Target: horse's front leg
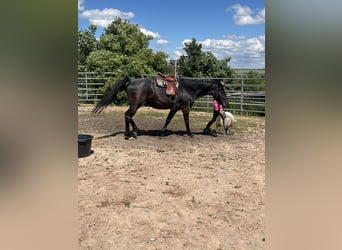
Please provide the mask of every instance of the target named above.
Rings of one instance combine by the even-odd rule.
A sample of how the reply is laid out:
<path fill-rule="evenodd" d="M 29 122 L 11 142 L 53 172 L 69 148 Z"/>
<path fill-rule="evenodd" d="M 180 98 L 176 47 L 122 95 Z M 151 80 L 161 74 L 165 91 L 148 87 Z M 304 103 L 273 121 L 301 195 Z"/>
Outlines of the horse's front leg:
<path fill-rule="evenodd" d="M 171 109 L 168 115 L 164 125 L 161 130 L 162 130 L 162 136 L 163 136 L 168 125 L 171 121 L 174 116 L 178 110 L 176 109 Z"/>
<path fill-rule="evenodd" d="M 185 124 L 187 133 L 189 136 L 193 137 L 193 135 L 191 131 L 190 132 L 189 119 L 190 108 L 186 107 L 188 108 L 183 108 L 182 110 Z"/>

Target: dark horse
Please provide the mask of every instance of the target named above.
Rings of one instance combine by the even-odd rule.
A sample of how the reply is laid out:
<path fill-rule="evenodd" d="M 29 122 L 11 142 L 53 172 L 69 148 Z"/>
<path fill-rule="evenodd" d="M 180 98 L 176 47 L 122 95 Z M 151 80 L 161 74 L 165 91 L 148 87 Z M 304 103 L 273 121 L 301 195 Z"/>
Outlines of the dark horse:
<path fill-rule="evenodd" d="M 164 133 L 168 125 L 178 110 L 182 110 L 186 128 L 187 134 L 192 136 L 189 125 L 189 115 L 190 109 L 197 98 L 201 97 L 208 94 L 212 95 L 223 107 L 227 107 L 228 103 L 222 80 L 202 80 L 178 78 L 179 86 L 174 97 L 166 96 L 165 88 L 157 86 L 156 79 L 142 78 L 132 80 L 125 78 L 117 83 L 103 98 L 94 108 L 92 112 L 93 114 L 99 113 L 115 100 L 119 91 L 125 89 L 128 97 L 129 108 L 125 113 L 125 137 L 127 140 L 130 136 L 129 124 L 131 124 L 133 129 L 133 137 L 137 136 L 138 129 L 132 118 L 140 107 L 145 103 L 154 108 L 159 109 L 171 109 L 168 115 L 161 132 Z"/>

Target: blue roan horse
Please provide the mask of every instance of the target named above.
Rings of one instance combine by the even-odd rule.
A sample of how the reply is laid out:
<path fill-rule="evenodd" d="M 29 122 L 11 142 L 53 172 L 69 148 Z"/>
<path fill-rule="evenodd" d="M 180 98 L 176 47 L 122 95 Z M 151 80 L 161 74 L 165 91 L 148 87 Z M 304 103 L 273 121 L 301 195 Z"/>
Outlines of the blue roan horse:
<path fill-rule="evenodd" d="M 138 129 L 133 119 L 133 117 L 139 108 L 145 103 L 154 108 L 159 109 L 171 109 L 168 115 L 161 132 L 164 133 L 168 125 L 178 110 L 182 110 L 187 133 L 188 135 L 192 136 L 189 124 L 189 113 L 192 106 L 196 99 L 205 95 L 210 94 L 224 107 L 228 106 L 228 101 L 226 95 L 223 82 L 220 80 L 209 80 L 191 79 L 177 78 L 179 85 L 175 96 L 171 98 L 165 91 L 166 89 L 157 85 L 156 79 L 142 78 L 131 80 L 129 78 L 125 78 L 117 83 L 103 98 L 93 109 L 92 113 L 96 114 L 102 111 L 116 99 L 118 92 L 125 89 L 128 97 L 129 108 L 125 113 L 125 137 L 127 140 L 131 136 L 137 137 Z M 129 124 L 131 124 L 133 129 L 132 134 L 130 132 Z"/>

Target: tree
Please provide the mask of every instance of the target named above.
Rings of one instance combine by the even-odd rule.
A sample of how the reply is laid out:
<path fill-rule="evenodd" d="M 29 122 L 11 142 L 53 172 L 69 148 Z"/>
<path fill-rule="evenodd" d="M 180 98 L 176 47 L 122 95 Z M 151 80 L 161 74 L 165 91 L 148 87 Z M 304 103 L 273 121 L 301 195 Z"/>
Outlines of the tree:
<path fill-rule="evenodd" d="M 263 85 L 265 82 L 263 78 L 264 78 L 264 75 L 257 72 L 251 70 L 243 77 L 245 78 L 244 83 L 246 84 L 245 89 L 247 91 L 260 91 L 264 89 Z M 249 86 L 250 85 L 252 86 Z"/>
<path fill-rule="evenodd" d="M 93 51 L 88 57 L 86 61 L 87 70 L 92 71 L 103 72 L 108 71 L 113 72 L 115 80 L 117 80 L 125 76 L 128 76 L 134 78 L 141 77 L 145 74 L 150 74 L 155 73 L 158 71 L 164 71 L 167 67 L 166 54 L 160 51 L 155 54 L 149 47 L 149 41 L 154 38 L 141 32 L 138 26 L 130 23 L 128 21 L 117 18 L 105 29 L 97 44 L 97 51 Z"/>
<path fill-rule="evenodd" d="M 78 31 L 78 62 L 79 70 L 84 70 L 86 59 L 90 54 L 91 52 L 96 50 L 97 45 L 97 41 L 95 37 L 95 33 L 97 29 L 98 28 L 94 25 L 90 25 L 87 30 L 81 31 L 83 30 Z"/>
<path fill-rule="evenodd" d="M 222 60 L 218 60 L 211 52 L 202 52 L 202 45 L 196 43 L 196 39 L 194 37 L 191 42 L 185 43 L 185 47 L 183 48 L 187 55 L 183 55 L 179 58 L 177 68 L 178 74 L 187 77 L 232 77 L 233 71 L 228 65 L 228 63 L 231 59 L 230 57 L 226 57 Z"/>
<path fill-rule="evenodd" d="M 132 56 L 138 53 L 142 50 L 147 49 L 149 44 L 149 41 L 153 39 L 153 37 L 149 35 L 146 35 L 140 31 L 138 25 L 130 24 L 127 20 L 123 20 L 120 18 L 116 18 L 104 31 L 104 32 L 100 38 L 99 44 L 99 49 L 102 49 L 110 51 L 114 53 L 124 54 L 127 56 Z"/>
<path fill-rule="evenodd" d="M 161 51 L 157 51 L 154 55 L 153 52 L 152 54 L 149 58 L 148 64 L 152 67 L 153 71 L 153 73 L 157 73 L 160 72 L 165 74 L 168 73 L 169 69 L 169 67 L 167 61 L 168 55 Z M 152 52 L 152 50 L 150 51 Z"/>
<path fill-rule="evenodd" d="M 86 57 L 84 67 L 87 71 L 104 72 L 112 72 L 112 78 L 107 81 L 102 89 L 103 94 L 109 91 L 116 82 L 124 77 L 137 78 L 142 77 L 146 74 L 155 74 L 162 71 L 164 74 L 168 67 L 167 62 L 167 55 L 163 52 L 159 51 L 155 53 L 149 47 L 149 41 L 154 38 L 141 32 L 138 26 L 130 23 L 128 21 L 117 18 L 105 29 L 99 40 L 96 44 L 96 48 L 89 53 Z M 127 96 L 119 94 L 117 104 L 125 103 Z"/>
<path fill-rule="evenodd" d="M 138 53 L 142 50 L 147 49 L 149 44 L 149 41 L 153 39 L 153 37 L 149 35 L 145 35 L 145 34 L 141 32 L 138 26 L 130 23 L 126 20 L 122 20 L 121 18 L 117 18 L 105 29 L 103 34 L 100 39 L 99 44 L 99 48 L 111 51 L 114 53 L 120 53 L 124 54 L 128 56 L 132 56 Z"/>
<path fill-rule="evenodd" d="M 92 51 L 86 59 L 86 64 L 88 71 L 99 72 L 111 72 L 121 65 L 124 60 L 123 58 L 116 56 L 115 55 L 115 54 L 110 51 L 104 50 L 95 50 L 97 51 Z"/>

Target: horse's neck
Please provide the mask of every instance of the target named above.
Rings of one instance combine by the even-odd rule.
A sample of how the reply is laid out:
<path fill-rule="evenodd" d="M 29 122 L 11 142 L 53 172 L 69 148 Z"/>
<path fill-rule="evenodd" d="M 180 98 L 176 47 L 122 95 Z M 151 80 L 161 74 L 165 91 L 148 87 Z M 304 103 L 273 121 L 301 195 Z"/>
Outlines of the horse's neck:
<path fill-rule="evenodd" d="M 194 99 L 196 99 L 206 95 L 207 94 L 211 91 L 213 90 L 213 88 L 212 84 L 205 82 L 199 82 L 192 85 L 187 88 L 188 91 Z"/>

